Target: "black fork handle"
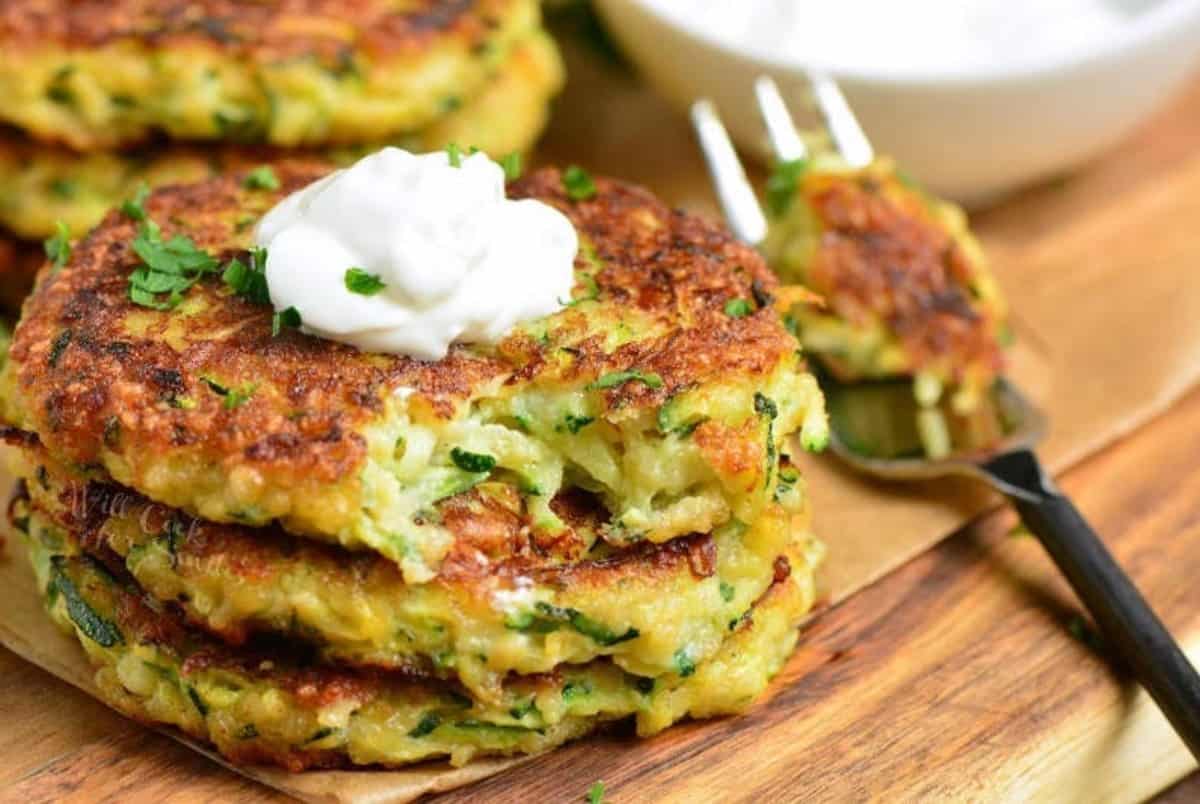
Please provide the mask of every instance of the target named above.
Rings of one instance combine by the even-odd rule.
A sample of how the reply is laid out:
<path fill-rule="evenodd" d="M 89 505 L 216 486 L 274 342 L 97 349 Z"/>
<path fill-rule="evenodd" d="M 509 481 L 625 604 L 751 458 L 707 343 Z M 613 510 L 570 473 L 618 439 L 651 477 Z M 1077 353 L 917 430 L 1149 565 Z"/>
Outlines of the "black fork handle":
<path fill-rule="evenodd" d="M 1020 450 L 997 457 L 982 467 L 993 483 L 1009 497 L 1027 528 L 1036 535 L 1092 616 L 1107 641 L 1155 701 L 1193 755 L 1200 761 L 1200 677 L 1173 637 L 1071 501 L 1056 490 L 1044 474 L 1033 452 Z"/>

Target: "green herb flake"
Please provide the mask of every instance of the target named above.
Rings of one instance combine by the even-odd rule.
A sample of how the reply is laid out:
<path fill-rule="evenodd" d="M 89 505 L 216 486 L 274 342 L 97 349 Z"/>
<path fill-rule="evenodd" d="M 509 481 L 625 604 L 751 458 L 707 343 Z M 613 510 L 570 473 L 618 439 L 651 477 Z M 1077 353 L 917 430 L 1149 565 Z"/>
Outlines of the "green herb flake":
<path fill-rule="evenodd" d="M 240 259 L 234 258 L 229 261 L 222 272 L 222 280 L 232 293 L 255 304 L 265 305 L 270 304 L 270 296 L 266 276 L 266 266 L 267 252 L 264 248 L 254 247 L 247 252 L 248 261 L 244 262 Z"/>
<path fill-rule="evenodd" d="M 163 241 L 159 227 L 149 219 L 142 223 L 132 245 L 134 251 L 143 261 L 129 276 L 129 298 L 140 305 L 159 310 L 172 309 L 182 301 L 183 294 L 201 278 L 218 270 L 218 262 L 213 256 L 198 248 L 190 238 L 177 234 L 168 241 Z"/>
<path fill-rule="evenodd" d="M 456 142 L 449 142 L 445 148 L 448 158 L 450 167 L 461 168 L 463 152 L 461 148 Z"/>
<path fill-rule="evenodd" d="M 719 589 L 721 597 L 724 602 L 731 602 L 734 598 L 736 589 L 732 585 L 722 580 L 719 584 Z"/>
<path fill-rule="evenodd" d="M 412 738 L 419 738 L 427 736 L 437 729 L 441 724 L 441 718 L 436 712 L 429 712 L 424 714 L 416 726 L 408 732 L 408 736 Z"/>
<path fill-rule="evenodd" d="M 361 268 L 357 267 L 352 267 L 346 270 L 344 277 L 344 283 L 347 290 L 353 293 L 366 296 L 375 295 L 384 289 L 386 285 L 379 275 L 369 273 Z"/>
<path fill-rule="evenodd" d="M 781 217 L 789 210 L 797 192 L 800 181 L 809 168 L 809 163 L 807 159 L 797 159 L 777 163 L 768 180 L 766 186 L 766 205 L 770 213 L 776 217 Z"/>
<path fill-rule="evenodd" d="M 278 190 L 282 184 L 271 166 L 267 165 L 262 165 L 248 172 L 241 183 L 245 189 L 271 191 Z"/>
<path fill-rule="evenodd" d="M 652 389 L 659 389 L 663 387 L 663 380 L 659 374 L 632 369 L 628 370 L 606 373 L 593 382 L 586 386 L 587 390 L 598 390 L 609 389 L 634 381 L 640 382 Z"/>
<path fill-rule="evenodd" d="M 564 686 L 562 692 L 562 698 L 564 702 L 568 702 L 590 695 L 593 691 L 591 684 L 585 680 L 580 681 L 570 680 Z"/>
<path fill-rule="evenodd" d="M 571 165 L 562 173 L 562 181 L 568 197 L 574 201 L 588 200 L 597 194 L 597 188 L 590 174 L 579 166 Z"/>
<path fill-rule="evenodd" d="M 505 174 L 506 180 L 513 181 L 520 177 L 523 171 L 523 160 L 520 152 L 513 152 L 499 159 L 499 163 Z"/>
<path fill-rule="evenodd" d="M 247 724 L 240 729 L 237 733 L 238 739 L 243 740 L 253 739 L 259 737 L 259 732 L 254 724 Z"/>
<path fill-rule="evenodd" d="M 496 458 L 488 454 L 474 453 L 454 446 L 450 453 L 451 461 L 459 468 L 470 473 L 481 473 L 490 472 L 497 464 Z"/>
<path fill-rule="evenodd" d="M 574 413 L 568 413 L 564 415 L 563 427 L 572 434 L 577 434 L 585 427 L 595 421 L 594 417 L 572 414 Z"/>
<path fill-rule="evenodd" d="M 257 389 L 259 383 L 246 383 L 238 388 L 230 388 L 211 378 L 203 375 L 199 378 L 215 393 L 223 398 L 223 404 L 225 408 L 231 410 L 240 406 L 249 400 Z"/>
<path fill-rule="evenodd" d="M 47 362 L 49 368 L 55 368 L 63 354 L 69 345 L 72 339 L 73 333 L 72 329 L 64 329 L 53 341 L 51 345 L 48 357 Z"/>
<path fill-rule="evenodd" d="M 295 307 L 289 307 L 284 310 L 274 312 L 272 319 L 272 336 L 278 336 L 284 328 L 288 328 L 297 329 L 301 327 L 302 321 L 300 314 Z"/>
<path fill-rule="evenodd" d="M 589 788 L 586 797 L 587 804 L 603 804 L 605 793 L 605 785 L 603 781 L 598 780 Z"/>
<path fill-rule="evenodd" d="M 673 662 L 675 670 L 680 677 L 684 678 L 689 677 L 695 673 L 696 666 L 694 661 L 685 649 L 680 648 L 673 656 Z"/>
<path fill-rule="evenodd" d="M 146 200 L 150 192 L 148 185 L 144 182 L 142 182 L 135 193 L 134 198 L 123 201 L 120 207 L 121 213 L 130 219 L 139 222 L 144 222 L 147 218 L 147 213 L 144 206 Z"/>
<path fill-rule="evenodd" d="M 748 300 L 743 298 L 735 298 L 729 300 L 724 307 L 724 313 L 731 318 L 741 318 L 749 315 L 755 310 Z"/>
<path fill-rule="evenodd" d="M 61 565 L 66 561 L 61 556 L 54 556 L 51 567 L 52 573 L 50 585 L 55 594 L 60 595 L 65 602 L 69 618 L 84 635 L 102 647 L 109 648 L 123 643 L 123 635 L 116 624 L 97 613 L 81 595 L 73 580 L 64 573 Z"/>
<path fill-rule="evenodd" d="M 70 234 L 68 226 L 62 221 L 57 221 L 55 225 L 56 234 L 44 241 L 44 250 L 47 257 L 56 268 L 61 268 L 69 259 L 71 255 Z"/>

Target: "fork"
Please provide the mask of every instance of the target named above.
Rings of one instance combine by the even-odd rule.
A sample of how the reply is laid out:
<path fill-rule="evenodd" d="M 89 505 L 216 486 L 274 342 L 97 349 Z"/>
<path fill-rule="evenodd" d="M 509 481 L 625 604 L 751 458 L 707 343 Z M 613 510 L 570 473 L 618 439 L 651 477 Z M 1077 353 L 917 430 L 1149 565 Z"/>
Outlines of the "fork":
<path fill-rule="evenodd" d="M 867 454 L 855 451 L 850 445 L 864 442 L 838 430 L 849 423 L 833 416 L 830 442 L 834 452 L 856 470 L 875 476 L 896 479 L 921 479 L 966 474 L 986 482 L 1010 500 L 1027 528 L 1036 535 L 1096 622 L 1109 645 L 1156 702 L 1194 757 L 1200 760 L 1200 677 L 1169 632 L 1072 502 L 1060 492 L 1042 468 L 1032 449 L 1045 432 L 1045 418 L 1010 381 L 1000 380 L 992 393 L 997 407 L 1012 424 L 1000 441 L 983 449 L 961 450 L 939 458 Z M 718 198 L 731 230 L 738 238 L 757 248 L 767 236 L 768 222 L 713 102 L 703 98 L 692 105 L 691 118 Z M 818 111 L 840 156 L 852 168 L 865 168 L 876 159 L 873 148 L 833 78 L 825 74 L 809 70 L 808 77 Z M 807 158 L 808 150 L 773 79 L 763 76 L 754 85 L 756 98 L 774 155 L 780 162 Z M 887 395 L 866 391 L 879 383 L 839 383 L 822 380 L 832 411 L 847 404 L 874 417 L 897 417 L 896 408 L 886 404 Z"/>

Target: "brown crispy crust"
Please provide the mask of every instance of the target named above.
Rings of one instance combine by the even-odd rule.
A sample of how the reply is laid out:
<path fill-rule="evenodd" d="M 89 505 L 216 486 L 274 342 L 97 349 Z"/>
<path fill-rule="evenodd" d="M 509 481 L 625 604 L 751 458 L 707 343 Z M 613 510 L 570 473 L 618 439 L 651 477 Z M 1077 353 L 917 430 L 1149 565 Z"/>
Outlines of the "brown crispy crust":
<path fill-rule="evenodd" d="M 596 278 L 604 304 L 616 313 L 629 308 L 666 324 L 667 334 L 629 342 L 606 354 L 603 332 L 588 332 L 588 316 L 572 307 L 552 317 L 548 343 L 516 332 L 493 351 L 456 345 L 445 359 L 431 364 L 400 356 L 366 354 L 344 345 L 290 331 L 271 336 L 271 310 L 228 295 L 220 281 L 204 281 L 187 294 L 208 304 L 205 314 L 184 319 L 133 305 L 127 298 L 128 275 L 139 260 L 130 248 L 137 226 L 115 212 L 75 247 L 69 265 L 42 280 L 28 304 L 13 345 L 19 391 L 44 442 L 56 456 L 78 464 L 94 464 L 114 421 L 120 425 L 119 454 L 136 467 L 140 454 L 188 453 L 229 470 L 245 463 L 283 482 L 330 483 L 355 471 L 365 461 L 365 442 L 358 430 L 379 416 L 385 399 L 397 387 L 411 387 L 432 416 L 448 417 L 487 380 L 506 376 L 508 383 L 586 384 L 604 373 L 634 369 L 660 375 L 662 388 L 631 381 L 602 392 L 609 417 L 659 405 L 679 390 L 736 375 L 765 375 L 793 352 L 795 343 L 769 307 L 737 319 L 723 313 L 730 298 L 752 298 L 752 281 L 769 291 L 777 285 L 758 254 L 712 224 L 667 207 L 642 188 L 597 178 L 598 195 L 581 203 L 568 200 L 557 170 L 542 170 L 511 187 L 512 196 L 540 198 L 565 212 L 606 265 Z M 236 226 L 245 214 L 260 215 L 280 197 L 318 178 L 325 168 L 310 164 L 283 164 L 276 169 L 283 186 L 277 194 L 243 189 L 240 175 L 157 191 L 146 204 L 150 215 L 162 225 L 164 238 L 186 232 L 203 248 L 226 259 L 248 246 L 250 233 Z M 258 383 L 259 389 L 246 403 L 229 410 L 200 377 L 211 373 L 232 387 Z M 183 320 L 187 342 L 180 351 L 165 343 L 164 332 Z M 130 316 L 148 323 L 138 336 L 124 331 Z M 180 396 L 196 403 L 190 410 L 170 404 Z M 581 255 L 577 268 L 591 270 Z"/>
<path fill-rule="evenodd" d="M 642 542 L 604 557 L 586 557 L 587 541 L 578 528 L 599 529 L 608 515 L 590 495 L 575 488 L 558 494 L 553 506 L 571 526 L 552 541 L 538 541 L 527 518 L 475 488 L 439 503 L 439 514 L 456 541 L 432 584 L 485 595 L 488 579 L 530 578 L 536 583 L 560 589 L 586 587 L 605 589 L 632 580 L 666 579 L 685 568 L 698 581 L 716 572 L 716 546 L 710 534 L 694 534 L 659 543 Z M 404 587 L 403 576 L 395 563 L 375 553 L 355 551 L 292 536 L 279 527 L 258 528 L 205 521 L 160 504 L 116 484 L 74 478 L 59 469 L 53 469 L 53 487 L 60 488 L 56 510 L 39 512 L 78 540 L 82 549 L 119 571 L 122 563 L 109 546 L 106 524 L 112 517 L 133 518 L 148 533 L 166 532 L 169 526 L 184 535 L 175 548 L 181 568 L 217 561 L 236 577 L 262 582 L 271 578 L 283 565 L 303 565 L 319 576 L 350 575 L 377 588 Z M 30 460 L 38 464 L 38 477 L 52 465 L 34 436 L 11 429 L 3 433 L 6 441 L 25 450 Z M 245 626 L 218 634 L 225 641 L 240 645 L 251 635 Z"/>
<path fill-rule="evenodd" d="M 202 45 L 263 62 L 309 56 L 334 65 L 351 49 L 378 58 L 411 56 L 427 49 L 441 37 L 449 35 L 464 39 L 470 46 L 480 46 L 514 4 L 513 0 L 415 0 L 401 4 L 384 0 L 269 0 L 251 3 L 232 0 L 10 0 L 0 6 L 0 48 L 43 48 L 48 42 L 70 49 L 97 48 L 117 42 L 135 42 L 154 49 L 186 45 Z"/>
<path fill-rule="evenodd" d="M 859 181 L 837 176 L 815 176 L 806 185 L 806 194 L 823 227 L 821 242 L 807 275 L 809 285 L 825 297 L 835 312 L 855 324 L 876 315 L 895 331 L 916 368 L 944 359 L 957 368 L 973 364 L 998 373 L 1004 359 L 994 331 L 996 322 L 987 320 L 973 304 L 968 289 L 974 272 L 964 252 L 943 229 L 932 222 L 922 202 L 911 194 L 886 194 L 870 180 Z"/>

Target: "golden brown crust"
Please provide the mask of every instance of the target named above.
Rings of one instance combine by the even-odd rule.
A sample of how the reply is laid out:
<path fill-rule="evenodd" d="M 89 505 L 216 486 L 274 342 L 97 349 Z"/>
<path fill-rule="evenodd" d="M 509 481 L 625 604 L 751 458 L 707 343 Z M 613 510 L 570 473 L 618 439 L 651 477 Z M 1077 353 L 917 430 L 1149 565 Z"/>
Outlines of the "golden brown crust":
<path fill-rule="evenodd" d="M 218 561 L 236 577 L 258 580 L 269 578 L 286 566 L 304 565 L 318 575 L 349 572 L 362 580 L 373 578 L 377 587 L 403 586 L 402 574 L 394 563 L 374 553 L 352 551 L 291 536 L 275 526 L 265 529 L 204 521 L 155 503 L 122 487 L 100 482 L 70 482 L 59 476 L 56 482 L 66 482 L 57 511 L 38 510 L 68 532 L 75 534 L 84 550 L 99 557 L 111 550 L 105 525 L 110 516 L 134 517 L 147 532 L 165 532 L 169 523 L 183 535 L 176 548 L 178 560 L 185 564 Z M 472 507 L 472 516 L 448 518 L 446 523 L 456 539 L 455 547 L 432 584 L 468 587 L 494 577 L 529 577 L 538 583 L 561 588 L 580 586 L 605 587 L 627 578 L 668 576 L 685 564 L 697 580 L 711 576 L 715 570 L 715 545 L 710 535 L 698 534 L 655 544 L 646 541 L 603 558 L 581 558 L 577 542 L 556 551 L 531 545 L 529 522 L 506 512 L 487 519 L 489 508 L 475 489 L 441 504 L 441 512 Z M 245 633 L 233 641 L 244 641 Z M 492 538 L 502 532 L 503 540 Z"/>
<path fill-rule="evenodd" d="M 580 203 L 568 200 L 556 170 L 544 170 L 516 183 L 512 195 L 542 199 L 565 212 L 604 264 L 595 277 L 601 301 L 586 313 L 571 307 L 549 319 L 545 339 L 518 330 L 494 350 L 458 345 L 442 361 L 427 363 L 400 356 L 372 354 L 289 330 L 271 337 L 271 309 L 230 296 L 220 280 L 204 280 L 187 293 L 187 307 L 204 307 L 190 316 L 138 307 L 128 300 L 128 277 L 138 260 L 131 247 L 137 225 L 115 212 L 76 246 L 66 267 L 46 275 L 28 303 L 12 347 L 19 397 L 51 453 L 77 464 L 92 464 L 105 446 L 136 467 L 140 455 L 187 454 L 229 470 L 243 464 L 271 474 L 280 482 L 327 483 L 353 473 L 365 460 L 365 442 L 359 430 L 380 416 L 386 398 L 398 387 L 412 388 L 431 416 L 448 417 L 489 380 L 505 377 L 507 384 L 542 383 L 556 387 L 585 385 L 606 373 L 632 370 L 660 375 L 661 387 L 630 381 L 601 392 L 608 417 L 660 405 L 679 390 L 740 375 L 762 378 L 792 353 L 796 345 L 768 306 L 738 319 L 724 313 L 730 298 L 753 298 L 752 282 L 770 291 L 776 284 L 758 254 L 714 225 L 666 207 L 643 189 L 599 178 L 597 197 Z M 250 223 L 283 196 L 322 175 L 322 166 L 295 163 L 277 166 L 282 188 L 276 193 L 244 189 L 241 175 L 157 191 L 146 204 L 150 216 L 162 225 L 164 239 L 182 232 L 222 260 L 239 254 L 250 243 Z M 606 352 L 603 324 L 629 312 L 656 323 L 654 333 Z M 230 408 L 204 379 L 212 376 L 228 387 L 258 386 L 246 403 Z M 588 272 L 595 270 L 581 253 L 576 268 Z"/>
<path fill-rule="evenodd" d="M 439 38 L 450 34 L 479 47 L 513 5 L 512 0 L 412 0 L 400 4 L 386 0 L 270 0 L 251 3 L 230 0 L 13 0 L 0 6 L 0 48 L 42 48 L 49 42 L 69 49 L 89 49 L 119 42 L 135 42 L 154 49 L 190 44 L 215 48 L 242 57 L 268 62 L 308 56 L 334 66 L 353 50 L 375 57 L 403 57 L 422 52 Z"/>
<path fill-rule="evenodd" d="M 921 198 L 912 193 L 887 194 L 869 179 L 857 181 L 837 176 L 813 175 L 805 184 L 805 193 L 823 227 L 820 244 L 806 275 L 809 286 L 824 296 L 835 313 L 855 325 L 877 317 L 896 333 L 917 370 L 935 360 L 958 367 L 975 366 L 999 373 L 1004 360 L 995 332 L 995 321 L 990 321 L 976 309 L 969 294 L 974 271 L 966 255 L 945 229 L 932 222 Z"/>

